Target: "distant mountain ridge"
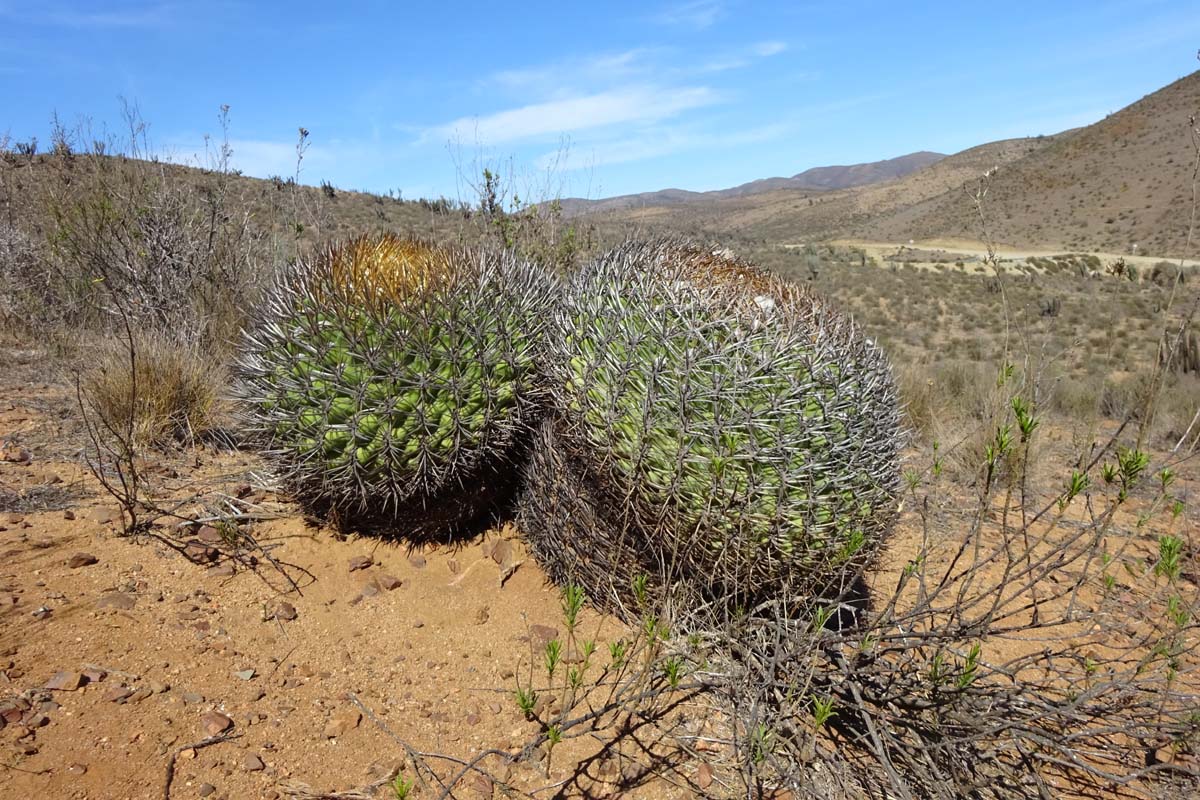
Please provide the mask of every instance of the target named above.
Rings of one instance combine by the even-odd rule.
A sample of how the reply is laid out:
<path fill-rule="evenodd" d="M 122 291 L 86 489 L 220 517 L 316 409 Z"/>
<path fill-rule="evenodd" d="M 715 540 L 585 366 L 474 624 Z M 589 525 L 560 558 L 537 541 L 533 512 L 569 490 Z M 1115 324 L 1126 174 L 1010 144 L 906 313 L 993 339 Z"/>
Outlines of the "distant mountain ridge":
<path fill-rule="evenodd" d="M 789 184 L 793 179 L 771 179 L 720 192 L 688 193 L 687 203 L 652 192 L 644 201 L 597 208 L 596 222 L 615 228 L 632 225 L 648 230 L 721 240 L 732 236 L 771 244 L 843 239 L 877 242 L 931 242 L 978 241 L 984 235 L 979 214 L 964 189 L 976 189 L 984 172 L 998 168 L 989 180 L 984 212 L 988 238 L 1005 247 L 1069 251 L 1153 254 L 1162 257 L 1196 256 L 1196 236 L 1191 224 L 1194 117 L 1200 116 L 1200 74 L 1197 70 L 1090 125 L 1049 135 L 995 141 L 973 147 L 893 178 L 842 188 L 799 188 Z M 799 175 L 819 183 L 822 169 Z"/>
<path fill-rule="evenodd" d="M 579 198 L 569 198 L 560 202 L 568 214 L 618 210 L 643 206 L 656 206 L 702 202 L 717 199 L 741 197 L 781 190 L 833 191 L 878 183 L 900 178 L 929 166 L 946 157 L 945 154 L 928 151 L 920 151 L 889 159 L 859 164 L 826 166 L 810 168 L 790 177 L 775 177 L 755 180 L 727 189 L 699 192 L 677 189 L 670 189 L 619 196 L 592 201 Z"/>

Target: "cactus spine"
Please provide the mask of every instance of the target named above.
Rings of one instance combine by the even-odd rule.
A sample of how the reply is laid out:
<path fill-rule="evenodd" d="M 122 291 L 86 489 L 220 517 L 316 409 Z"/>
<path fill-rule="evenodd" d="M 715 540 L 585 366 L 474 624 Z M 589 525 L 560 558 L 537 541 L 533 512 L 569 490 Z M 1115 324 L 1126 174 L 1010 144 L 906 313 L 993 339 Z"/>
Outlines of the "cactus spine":
<path fill-rule="evenodd" d="M 898 403 L 886 359 L 853 325 L 805 287 L 787 284 L 733 258 L 675 242 L 628 243 L 602 256 L 575 278 L 556 317 L 549 362 L 554 428 L 539 435 L 563 452 L 531 463 L 520 523 L 550 574 L 570 572 L 598 597 L 628 594 L 605 575 L 627 578 L 632 568 L 687 587 L 699 598 L 743 604 L 783 592 L 812 596 L 862 569 L 890 527 L 897 483 Z M 580 526 L 538 517 L 573 504 L 598 505 L 592 543 L 580 542 Z M 570 503 L 560 499 L 572 491 L 569 471 L 587 471 Z M 557 552 L 572 563 L 554 563 Z"/>
<path fill-rule="evenodd" d="M 240 373 L 249 431 L 264 443 L 266 452 L 297 497 L 320 511 L 330 511 L 345 519 L 384 519 L 408 523 L 412 532 L 464 523 L 484 509 L 503 481 L 507 460 L 526 435 L 542 401 L 535 366 L 553 287 L 547 278 L 532 267 L 496 250 L 451 250 L 386 234 L 336 244 L 290 269 L 276 285 L 258 325 L 247 333 Z"/>

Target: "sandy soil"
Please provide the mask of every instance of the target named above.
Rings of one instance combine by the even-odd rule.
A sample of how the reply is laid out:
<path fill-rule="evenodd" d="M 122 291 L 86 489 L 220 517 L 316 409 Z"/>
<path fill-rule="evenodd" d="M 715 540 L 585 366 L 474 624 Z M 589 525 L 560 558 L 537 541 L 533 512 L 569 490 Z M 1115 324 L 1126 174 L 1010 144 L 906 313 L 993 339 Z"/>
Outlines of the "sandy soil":
<path fill-rule="evenodd" d="M 522 716 L 513 698 L 516 670 L 528 670 L 531 651 L 562 630 L 559 595 L 527 555 L 509 526 L 463 544 L 416 550 L 395 542 L 341 536 L 309 525 L 296 512 L 252 526 L 253 535 L 298 583 L 297 591 L 266 562 L 251 570 L 224 560 L 196 564 L 162 543 L 119 536 L 117 507 L 79 463 L 69 393 L 63 388 L 20 380 L 12 368 L 0 371 L 1 500 L 0 531 L 0 798 L 164 798 L 168 764 L 175 759 L 170 798 L 245 798 L 287 796 L 282 789 L 301 783 L 323 791 L 364 787 L 405 766 L 404 752 L 392 733 L 419 750 L 466 758 L 486 747 L 517 752 L 539 729 Z M 539 754 L 510 766 L 493 757 L 488 768 L 517 791 L 549 796 L 688 797 L 693 791 L 667 782 L 635 779 L 636 763 L 615 755 L 582 764 L 597 748 L 589 738 L 556 747 L 548 776 Z M 199 449 L 162 457 L 145 467 L 176 494 L 200 486 L 211 496 L 222 493 L 274 509 L 272 494 L 254 489 L 256 461 L 246 454 Z M 453 790 L 455 798 L 502 796 L 492 783 L 468 776 Z M 583 628 L 597 632 L 600 653 L 621 626 L 585 611 Z M 188 747 L 224 730 L 232 737 L 204 747 Z"/>

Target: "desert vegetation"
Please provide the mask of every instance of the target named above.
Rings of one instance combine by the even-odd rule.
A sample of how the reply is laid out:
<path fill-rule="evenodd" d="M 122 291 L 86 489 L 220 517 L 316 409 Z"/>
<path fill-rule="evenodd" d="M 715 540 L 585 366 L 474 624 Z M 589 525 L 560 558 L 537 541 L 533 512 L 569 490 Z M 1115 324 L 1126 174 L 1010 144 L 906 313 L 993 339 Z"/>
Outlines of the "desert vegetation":
<path fill-rule="evenodd" d="M 0 304 L 7 346 L 60 390 L 73 441 L 58 457 L 87 464 L 77 496 L 21 485 L 0 494 L 6 512 L 20 516 L 69 511 L 86 495 L 117 507 L 112 546 L 156 548 L 184 569 L 256 574 L 264 587 L 263 620 L 282 626 L 318 578 L 286 548 L 289 537 L 354 542 L 440 540 L 455 587 L 477 563 L 496 562 L 502 588 L 529 554 L 552 581 L 553 629 L 527 624 L 522 647 L 488 652 L 508 667 L 504 682 L 477 687 L 516 728 L 466 748 L 427 738 L 400 707 L 390 718 L 351 685 L 338 687 L 345 706 L 378 730 L 392 765 L 369 777 L 306 773 L 303 759 L 272 775 L 276 797 L 321 798 L 652 794 L 725 797 L 1183 797 L 1200 787 L 1197 564 L 1193 503 L 1200 406 L 1196 361 L 1198 276 L 1174 259 L 1138 272 L 1083 251 L 1006 262 L 994 254 L 987 176 L 960 195 L 988 257 L 878 261 L 856 248 L 815 240 L 805 245 L 734 234 L 619 244 L 630 231 L 563 218 L 560 204 L 519 201 L 492 169 L 482 170 L 471 202 L 379 197 L 302 182 L 307 131 L 299 130 L 294 176 L 260 182 L 235 174 L 222 141 L 201 168 L 153 161 L 134 113 L 123 143 L 60 127 L 47 153 L 32 142 L 5 142 L 0 155 Z M 160 755 L 168 798 L 186 761 L 234 742 L 242 728 L 210 717 L 205 738 L 174 740 Z M 1177 132 L 1192 145 L 1191 196 L 1171 209 L 1194 230 L 1200 130 Z M 19 709 L 21 771 L 39 754 L 15 684 L 6 710 Z M 29 463 L 28 442 L 7 438 L 6 463 Z M 482 546 L 461 522 L 486 508 Z M 203 460 L 238 465 L 232 473 L 204 473 Z M 457 558 L 477 546 L 480 558 L 464 571 Z M 508 502 L 491 491 L 507 480 Z"/>

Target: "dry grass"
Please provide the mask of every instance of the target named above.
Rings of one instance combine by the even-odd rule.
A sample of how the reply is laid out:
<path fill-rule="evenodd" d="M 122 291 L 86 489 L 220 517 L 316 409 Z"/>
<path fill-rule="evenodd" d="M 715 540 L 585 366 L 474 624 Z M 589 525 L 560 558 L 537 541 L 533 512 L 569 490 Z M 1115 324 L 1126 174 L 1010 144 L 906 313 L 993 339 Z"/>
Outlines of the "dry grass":
<path fill-rule="evenodd" d="M 127 340 L 107 338 L 94 348 L 89 366 L 81 372 L 79 384 L 84 400 L 96 415 L 102 429 L 113 431 L 132 430 L 133 440 L 140 445 L 159 447 L 175 442 L 190 442 L 219 428 L 227 412 L 221 399 L 227 384 L 225 368 L 204 355 L 195 345 L 180 344 L 158 334 L 142 334 L 133 336 L 133 357 Z"/>

